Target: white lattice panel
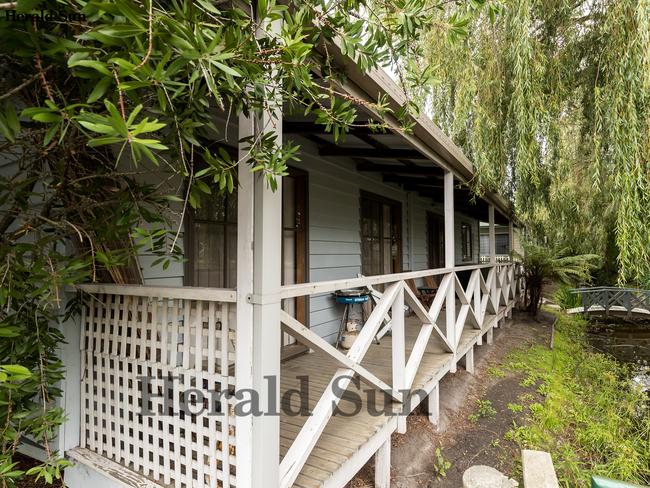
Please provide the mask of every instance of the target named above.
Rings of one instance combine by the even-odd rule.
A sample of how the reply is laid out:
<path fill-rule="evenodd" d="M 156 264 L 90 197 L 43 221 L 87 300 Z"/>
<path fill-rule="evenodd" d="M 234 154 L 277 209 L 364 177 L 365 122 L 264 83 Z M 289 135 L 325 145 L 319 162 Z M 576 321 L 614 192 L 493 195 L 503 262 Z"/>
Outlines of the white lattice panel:
<path fill-rule="evenodd" d="M 198 300 L 157 298 L 112 294 L 102 294 L 87 297 L 83 312 L 82 356 L 83 360 L 82 399 L 82 446 L 137 471 L 159 483 L 179 488 L 228 487 L 235 486 L 235 421 L 233 409 L 234 399 L 222 397 L 224 391 L 233 391 L 235 386 L 234 369 L 235 353 L 234 304 Z M 145 386 L 150 400 L 143 404 Z M 143 411 L 149 411 L 154 415 L 143 415 Z"/>

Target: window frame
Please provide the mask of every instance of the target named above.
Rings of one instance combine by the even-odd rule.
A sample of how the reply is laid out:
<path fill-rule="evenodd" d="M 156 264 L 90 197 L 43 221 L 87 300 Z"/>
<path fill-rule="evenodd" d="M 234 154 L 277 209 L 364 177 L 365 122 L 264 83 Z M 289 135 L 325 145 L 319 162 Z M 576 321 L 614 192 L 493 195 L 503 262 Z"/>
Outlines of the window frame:
<path fill-rule="evenodd" d="M 364 200 L 374 202 L 380 204 L 379 223 L 380 257 L 380 263 L 383 263 L 385 258 L 383 242 L 386 238 L 383 233 L 384 224 L 381 206 L 386 205 L 390 206 L 395 228 L 395 238 L 397 246 L 397 255 L 392 267 L 394 268 L 389 274 L 401 272 L 402 268 L 403 255 L 402 230 L 402 202 L 379 195 L 361 189 L 359 199 L 359 227 L 361 262 L 361 271 L 365 276 L 363 251 L 364 249 L 364 237 L 367 237 L 363 232 L 363 210 Z M 379 274 L 386 274 L 382 272 Z"/>

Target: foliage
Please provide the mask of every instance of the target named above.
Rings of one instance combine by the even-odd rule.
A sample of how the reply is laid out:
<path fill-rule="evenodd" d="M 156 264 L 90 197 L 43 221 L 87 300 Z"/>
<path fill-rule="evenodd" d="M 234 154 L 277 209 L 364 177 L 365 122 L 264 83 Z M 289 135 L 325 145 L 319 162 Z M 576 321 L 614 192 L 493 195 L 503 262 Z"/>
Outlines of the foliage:
<path fill-rule="evenodd" d="M 421 42 L 427 51 L 424 66 L 435 66 L 428 106 L 429 115 L 464 149 L 477 168 L 475 186 L 513 193 L 518 215 L 533 239 L 571 249 L 571 253 L 611 255 L 618 261 L 619 282 L 645 287 L 650 284 L 650 152 L 650 3 L 646 0 L 502 0 L 498 9 L 485 10 L 468 20 L 465 42 L 450 43 L 439 32 L 436 22 Z M 463 15 L 466 6 L 449 3 L 444 15 Z"/>
<path fill-rule="evenodd" d="M 486 399 L 479 399 L 476 403 L 477 409 L 475 413 L 469 415 L 469 419 L 472 423 L 476 423 L 481 418 L 488 418 L 496 416 L 496 409 L 492 405 L 491 401 Z"/>
<path fill-rule="evenodd" d="M 511 412 L 516 413 L 522 412 L 524 407 L 523 406 L 523 405 L 515 403 L 509 403 L 508 402 L 507 407 Z"/>
<path fill-rule="evenodd" d="M 560 306 L 564 310 L 565 310 L 581 306 L 581 296 L 577 293 L 572 293 L 570 287 L 566 285 L 560 285 L 552 296 L 556 304 Z"/>
<path fill-rule="evenodd" d="M 631 380 L 628 368 L 605 355 L 589 352 L 584 336 L 585 322 L 582 318 L 559 313 L 553 349 L 538 345 L 511 353 L 508 357 L 508 367 L 514 370 L 537 374 L 544 387 L 544 404 L 534 403 L 529 406 L 531 415 L 525 424 L 513 427 L 506 436 L 518 442 L 520 447 L 547 451 L 551 453 L 561 485 L 569 487 L 588 487 L 590 475 L 595 474 L 645 485 L 650 484 L 650 412 L 646 396 Z"/>
<path fill-rule="evenodd" d="M 436 479 L 440 480 L 446 477 L 448 469 L 449 470 L 453 464 L 443 456 L 441 449 L 438 446 L 435 451 L 434 468 L 434 474 L 436 475 Z"/>
<path fill-rule="evenodd" d="M 579 255 L 570 255 L 568 249 L 555 249 L 545 246 L 538 245 L 528 242 L 523 242 L 524 254 L 520 255 L 516 253 L 522 264 L 525 283 L 524 297 L 525 305 L 530 314 L 536 316 L 541 302 L 544 283 L 550 280 L 554 280 L 564 284 L 587 282 L 600 259 L 598 255 L 591 254 Z"/>
<path fill-rule="evenodd" d="M 29 378 L 6 378 L 0 385 L 2 405 L 0 439 L 0 485 L 10 485 L 22 475 L 11 458 L 21 437 L 30 435 L 45 446 L 49 460 L 29 473 L 50 482 L 60 474 L 63 463 L 48 446 L 56 426 L 63 421 L 61 410 L 52 407 L 59 393 L 56 385 L 64 373 L 56 352 L 63 339 L 55 325 L 65 319 L 65 289 L 87 281 L 143 282 L 136 254 L 147 251 L 163 268 L 180 257 L 179 238 L 187 210 L 199 207 L 205 194 L 234 191 L 240 164 L 261 176 L 272 190 L 277 187 L 276 178 L 286 174 L 287 163 L 299 159 L 299 147 L 277 139 L 278 107 L 281 103 L 295 114 L 314 119 L 340 140 L 353 127 L 364 124 L 381 131 L 388 116 L 408 130 L 419 105 L 412 99 L 401 110 L 394 110 L 381 98 L 371 102 L 352 97 L 341 89 L 347 78 L 334 58 L 352 59 L 362 71 L 391 66 L 409 93 L 409 85 L 423 81 L 405 76 L 399 60 L 417 57 L 421 48 L 415 41 L 433 18 L 454 38 L 465 35 L 467 18 L 439 17 L 444 4 L 419 0 L 388 2 L 381 0 L 292 0 L 280 4 L 273 0 L 237 3 L 198 0 L 57 0 L 54 19 L 43 21 L 33 14 L 52 5 L 40 0 L 20 0 L 1 4 L 7 21 L 0 22 L 0 234 L 0 363 L 7 371 L 17 364 L 31 371 Z M 251 136 L 232 141 L 225 127 L 242 115 L 254 120 L 258 130 Z M 479 13 L 486 1 L 467 1 L 470 13 Z M 239 145 L 245 154 L 238 159 L 227 149 Z M 370 122 L 360 117 L 361 112 L 375 114 Z"/>

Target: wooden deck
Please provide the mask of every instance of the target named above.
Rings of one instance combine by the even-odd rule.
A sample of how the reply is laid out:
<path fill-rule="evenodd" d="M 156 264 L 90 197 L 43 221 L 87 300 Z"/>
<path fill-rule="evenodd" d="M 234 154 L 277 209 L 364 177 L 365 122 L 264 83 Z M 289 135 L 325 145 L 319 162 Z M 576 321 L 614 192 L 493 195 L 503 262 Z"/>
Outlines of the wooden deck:
<path fill-rule="evenodd" d="M 367 461 L 376 450 L 395 430 L 397 423 L 396 417 L 391 415 L 371 415 L 367 407 L 367 391 L 375 392 L 377 410 L 382 411 L 385 404 L 384 395 L 361 382 L 361 389 L 351 385 L 346 392 L 356 392 L 363 401 L 359 412 L 353 416 L 340 415 L 332 417 L 293 486 L 301 488 L 314 488 L 324 486 L 343 486 Z M 300 377 L 309 376 L 309 410 L 313 408 L 340 365 L 324 353 L 315 352 L 297 357 L 282 364 L 281 375 L 281 393 L 300 388 Z M 453 354 L 444 351 L 442 341 L 432 336 L 427 347 L 410 392 L 422 390 L 428 395 L 441 378 L 451 370 L 454 361 Z M 388 383 L 391 377 L 391 338 L 388 334 L 379 343 L 371 346 L 362 363 L 371 372 Z M 292 416 L 284 412 L 281 416 L 281 456 L 285 454 L 306 420 L 307 416 Z M 495 316 L 491 316 L 482 330 L 465 327 L 459 344 L 459 360 L 494 324 Z M 405 325 L 407 358 L 414 346 L 421 324 L 417 317 L 407 317 Z M 344 397 L 339 406 L 344 413 L 359 410 L 359 404 L 355 405 Z M 296 393 L 289 402 L 294 411 L 298 411 L 299 399 Z M 410 412 L 424 399 L 420 393 L 410 404 Z M 400 404 L 390 403 L 386 408 L 401 410 Z M 441 327 L 445 321 L 444 312 L 437 320 Z M 499 314 L 500 319 L 505 314 L 506 310 L 504 306 Z"/>

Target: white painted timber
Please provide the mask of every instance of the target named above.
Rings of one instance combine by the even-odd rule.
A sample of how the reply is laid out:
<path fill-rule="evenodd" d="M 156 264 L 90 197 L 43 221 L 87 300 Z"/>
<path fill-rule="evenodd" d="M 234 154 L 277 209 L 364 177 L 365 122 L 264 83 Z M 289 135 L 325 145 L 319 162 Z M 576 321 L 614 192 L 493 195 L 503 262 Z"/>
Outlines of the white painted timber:
<path fill-rule="evenodd" d="M 82 329 L 78 319 L 70 318 L 59 326 L 66 340 L 60 346 L 60 355 L 66 375 L 61 382 L 61 395 L 59 402 L 65 413 L 67 420 L 61 424 L 56 440 L 56 450 L 63 453 L 80 445 L 81 432 L 81 374 L 82 370 L 81 363 L 81 343 Z"/>
<path fill-rule="evenodd" d="M 391 440 L 389 439 L 384 442 L 375 455 L 375 488 L 390 488 L 391 450 Z"/>
<path fill-rule="evenodd" d="M 445 268 L 453 268 L 455 263 L 454 228 L 454 174 L 447 171 L 444 175 L 444 206 L 445 250 Z M 457 344 L 456 332 L 455 287 L 450 285 L 447 290 L 446 301 L 446 328 L 445 332 L 448 342 L 454 345 Z M 455 360 L 452 368 L 452 372 L 456 371 Z"/>
<path fill-rule="evenodd" d="M 265 176 L 261 171 L 253 176 L 254 207 L 253 212 L 253 296 L 248 298 L 253 301 L 253 390 L 259 394 L 261 412 L 278 412 L 280 407 L 279 381 L 268 381 L 268 378 L 280 379 L 281 338 L 280 317 L 281 305 L 279 294 L 281 283 L 281 262 L 280 257 L 282 246 L 282 179 L 277 177 L 277 190 L 273 191 L 267 183 Z M 271 480 L 279 480 L 279 416 L 275 415 L 253 416 L 252 449 L 252 488 L 266 488 Z M 278 145 L 282 140 L 282 114 L 281 105 L 270 101 L 271 108 L 263 112 L 256 122 L 255 135 L 274 132 Z M 279 24 L 274 22 L 273 29 L 279 28 Z M 238 255 L 238 266 L 241 259 Z"/>
<path fill-rule="evenodd" d="M 489 217 L 489 236 L 490 258 L 490 262 L 492 265 L 496 265 L 496 249 L 495 226 L 495 210 L 494 205 L 489 205 L 488 209 Z M 497 287 L 495 285 L 492 289 L 492 299 L 498 309 L 499 292 Z M 499 279 L 495 272 L 495 280 Z"/>
<path fill-rule="evenodd" d="M 439 392 L 439 383 L 436 383 L 434 387 L 429 394 L 428 399 L 428 414 L 429 420 L 433 426 L 435 426 L 436 430 L 438 429 L 440 420 Z"/>
<path fill-rule="evenodd" d="M 183 299 L 225 302 L 236 302 L 236 290 L 215 288 L 197 287 L 148 286 L 136 285 L 114 284 L 83 284 L 71 289 L 71 291 L 78 289 L 91 294 L 119 294 L 142 297 Z"/>
<path fill-rule="evenodd" d="M 475 369 L 474 368 L 474 348 L 472 347 L 471 346 L 465 355 L 463 361 L 463 365 L 468 373 L 473 374 L 474 374 Z"/>
<path fill-rule="evenodd" d="M 404 284 L 401 282 L 395 298 L 392 304 L 391 310 L 392 324 L 391 330 L 392 336 L 392 370 L 393 388 L 398 391 L 406 389 L 405 352 L 404 307 Z M 406 432 L 406 416 L 399 414 L 397 431 L 402 434 Z"/>
<path fill-rule="evenodd" d="M 254 334 L 253 305 L 246 298 L 254 293 L 253 284 L 254 205 L 254 177 L 247 165 L 239 165 L 238 170 L 239 187 L 238 191 L 237 262 L 237 313 L 235 374 L 237 391 L 253 391 Z M 236 420 L 236 473 L 240 485 L 246 487 L 252 485 L 253 455 L 253 419 L 251 415 L 237 415 Z M 242 114 L 239 118 L 239 138 L 253 136 L 255 131 L 254 121 Z M 248 149 L 245 145 L 239 145 L 239 160 L 247 159 Z"/>
<path fill-rule="evenodd" d="M 143 476 L 121 465 L 87 449 L 75 448 L 67 452 L 67 457 L 76 463 L 73 467 L 66 468 L 65 475 L 66 486 L 73 488 L 114 488 L 118 487 L 133 488 L 160 488 L 160 486 Z"/>
<path fill-rule="evenodd" d="M 428 276 L 436 276 L 445 275 L 453 272 L 472 271 L 475 269 L 492 268 L 488 263 L 483 265 L 473 265 L 439 268 L 408 272 L 395 273 L 380 275 L 367 276 L 345 279 L 289 285 L 285 285 L 281 287 L 280 296 L 282 299 L 300 296 L 310 296 L 334 291 L 345 288 L 354 288 L 372 285 L 392 283 L 412 279 L 416 279 Z"/>
<path fill-rule="evenodd" d="M 600 305 L 591 305 L 586 309 L 586 313 L 603 314 L 609 311 L 609 313 L 622 315 L 633 314 L 637 314 L 642 316 L 646 316 L 650 315 L 650 311 L 646 309 L 642 308 L 634 308 L 630 310 L 622 306 L 614 305 L 610 306 L 608 309 Z M 584 307 L 576 307 L 567 310 L 567 314 L 580 314 L 585 313 Z"/>
<path fill-rule="evenodd" d="M 510 218 L 508 221 L 508 251 L 511 253 L 515 250 L 514 233 L 514 224 L 513 222 Z M 511 262 L 513 258 L 511 254 L 511 255 Z"/>

